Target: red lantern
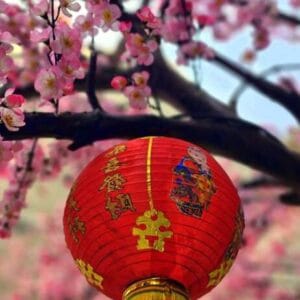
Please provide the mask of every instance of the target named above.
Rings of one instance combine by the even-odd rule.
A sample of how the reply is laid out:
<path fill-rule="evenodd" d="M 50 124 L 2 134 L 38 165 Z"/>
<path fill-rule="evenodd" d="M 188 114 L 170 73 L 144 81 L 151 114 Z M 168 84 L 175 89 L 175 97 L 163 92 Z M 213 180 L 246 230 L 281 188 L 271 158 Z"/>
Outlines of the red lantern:
<path fill-rule="evenodd" d="M 161 137 L 146 137 L 122 143 L 99 155 L 84 169 L 74 184 L 67 201 L 64 217 L 64 228 L 67 244 L 80 270 L 86 277 L 89 283 L 114 300 L 125 299 L 152 299 L 151 295 L 156 295 L 158 300 L 160 294 L 169 293 L 173 295 L 170 299 L 196 299 L 209 291 L 220 282 L 230 268 L 240 247 L 244 223 L 240 200 L 234 187 L 225 172 L 209 153 L 201 148 L 190 143 L 177 139 Z"/>

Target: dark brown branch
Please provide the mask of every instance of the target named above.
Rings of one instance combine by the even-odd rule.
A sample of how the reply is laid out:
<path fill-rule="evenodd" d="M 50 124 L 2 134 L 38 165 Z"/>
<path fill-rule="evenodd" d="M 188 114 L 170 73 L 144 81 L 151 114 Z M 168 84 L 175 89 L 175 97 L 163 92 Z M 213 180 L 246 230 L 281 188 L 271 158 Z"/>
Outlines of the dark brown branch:
<path fill-rule="evenodd" d="M 224 57 L 217 53 L 213 61 L 218 64 L 230 71 L 239 76 L 244 80 L 250 85 L 268 97 L 273 101 L 278 103 L 284 107 L 297 118 L 298 121 L 300 121 L 300 96 L 293 92 L 289 92 L 270 82 L 260 77 L 255 75 L 236 64 L 232 62 L 228 59 Z"/>
<path fill-rule="evenodd" d="M 156 95 L 170 103 L 181 111 L 186 113 L 193 114 L 201 113 L 201 114 L 209 116 L 220 116 L 235 117 L 235 114 L 231 111 L 229 107 L 219 101 L 204 91 L 199 89 L 196 85 L 184 79 L 170 67 L 162 56 L 158 52 L 153 68 L 153 72 L 160 75 L 150 81 L 151 86 L 155 91 Z"/>
<path fill-rule="evenodd" d="M 97 60 L 97 53 L 94 51 L 92 51 L 90 59 L 89 70 L 89 71 L 87 75 L 87 93 L 89 101 L 93 109 L 97 109 L 101 111 L 103 111 L 103 110 L 100 104 L 96 95 L 96 80 Z"/>
<path fill-rule="evenodd" d="M 300 157 L 287 149 L 278 141 L 261 128 L 241 120 L 218 117 L 201 118 L 201 122 L 186 122 L 160 118 L 153 116 L 110 116 L 97 111 L 89 113 L 65 113 L 57 116 L 49 113 L 35 113 L 26 115 L 26 125 L 17 132 L 8 132 L 2 125 L 0 129 L 1 135 L 10 140 L 47 137 L 59 139 L 68 139 L 72 141 L 71 150 L 90 144 L 95 141 L 116 138 L 132 138 L 151 135 L 166 136 L 181 138 L 203 146 L 212 152 L 240 162 L 254 168 L 265 172 L 277 179 L 281 182 L 299 190 Z"/>
<path fill-rule="evenodd" d="M 300 19 L 298 17 L 291 15 L 289 15 L 283 12 L 279 12 L 276 16 L 278 19 L 289 23 L 296 26 L 300 25 Z"/>
<path fill-rule="evenodd" d="M 240 187 L 246 189 L 252 189 L 270 187 L 277 187 L 281 184 L 277 180 L 272 177 L 270 177 L 263 175 L 264 176 L 259 176 L 247 181 L 242 182 L 240 183 Z"/>
<path fill-rule="evenodd" d="M 300 204 L 300 194 L 299 192 L 291 191 L 286 193 L 285 193 L 280 196 L 280 201 L 285 204 L 291 205 L 295 205 L 299 206 Z"/>
<path fill-rule="evenodd" d="M 265 70 L 259 74 L 259 78 L 263 78 L 283 71 L 292 71 L 299 70 L 300 68 L 300 64 L 296 63 L 289 63 L 287 64 L 281 64 L 275 65 Z M 248 82 L 247 81 L 243 81 L 234 92 L 229 102 L 230 107 L 236 111 L 237 104 L 239 99 L 241 95 L 248 86 Z"/>

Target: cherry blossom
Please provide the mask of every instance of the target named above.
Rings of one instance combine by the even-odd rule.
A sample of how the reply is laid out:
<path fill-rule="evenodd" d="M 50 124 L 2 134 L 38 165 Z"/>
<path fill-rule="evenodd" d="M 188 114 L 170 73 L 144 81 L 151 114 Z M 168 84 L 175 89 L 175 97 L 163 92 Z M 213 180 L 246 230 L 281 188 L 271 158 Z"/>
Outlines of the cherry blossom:
<path fill-rule="evenodd" d="M 124 94 L 128 97 L 130 106 L 136 109 L 144 109 L 147 107 L 148 99 L 151 94 L 151 90 L 148 86 L 144 87 L 134 86 L 127 86 L 124 90 Z"/>
<path fill-rule="evenodd" d="M 46 0 L 39 0 L 38 2 L 32 5 L 31 4 L 31 9 L 32 13 L 37 14 L 35 15 L 39 15 L 41 16 L 46 14 L 49 8 L 49 2 Z"/>
<path fill-rule="evenodd" d="M 96 27 L 97 22 L 94 13 L 89 12 L 86 16 L 80 15 L 76 18 L 74 23 L 74 27 L 81 32 L 82 35 L 86 36 L 91 35 L 95 35 L 98 33 L 98 29 Z"/>
<path fill-rule="evenodd" d="M 119 90 L 123 90 L 126 85 L 127 85 L 127 81 L 126 77 L 122 76 L 116 76 L 112 79 L 111 84 L 111 85 L 114 89 Z"/>
<path fill-rule="evenodd" d="M 50 35 L 51 31 L 52 31 L 50 27 L 46 27 L 48 28 L 39 29 L 41 28 L 31 31 L 30 34 L 30 40 L 34 43 L 43 42 L 49 40 Z"/>
<path fill-rule="evenodd" d="M 136 57 L 137 59 L 138 64 L 146 65 L 147 66 L 152 64 L 154 60 L 153 52 L 157 50 L 158 46 L 157 42 L 153 39 L 146 41 L 144 39 L 140 34 L 136 33 L 129 33 L 126 39 L 126 47 L 129 52 L 131 56 Z"/>
<path fill-rule="evenodd" d="M 193 41 L 184 44 L 180 47 L 179 52 L 178 58 L 177 60 L 179 64 L 186 64 L 186 59 L 194 59 L 198 57 L 201 57 L 207 59 L 211 59 L 214 57 L 214 53 L 212 49 L 210 48 L 205 44 L 201 42 L 198 42 Z"/>
<path fill-rule="evenodd" d="M 137 12 L 137 14 L 138 18 L 142 21 L 146 23 L 146 26 L 152 29 L 155 29 L 155 33 L 158 34 L 162 26 L 162 23 L 160 19 L 154 16 L 154 15 L 150 9 L 150 8 L 146 6 L 142 8 Z"/>
<path fill-rule="evenodd" d="M 68 55 L 74 53 L 79 53 L 81 48 L 81 41 L 79 31 L 70 27 L 65 23 L 59 23 L 56 27 L 55 32 L 56 38 L 51 40 L 50 44 L 52 49 L 55 53 L 64 54 Z"/>
<path fill-rule="evenodd" d="M 3 107 L 0 107 L 0 118 L 8 130 L 13 131 L 18 131 L 19 129 L 19 127 L 21 127 L 25 125 L 24 118 L 24 114 L 22 110 L 15 108 L 16 109 L 11 109 Z"/>
<path fill-rule="evenodd" d="M 77 1 L 75 0 L 59 0 L 60 6 L 62 11 L 65 16 L 71 17 L 73 15 L 68 11 L 75 11 L 75 12 L 79 11 L 81 7 L 79 3 L 74 1 Z"/>
<path fill-rule="evenodd" d="M 100 21 L 99 25 L 102 29 L 105 32 L 109 30 L 110 29 L 114 31 L 117 31 L 119 27 L 119 23 L 117 20 L 121 15 L 121 11 L 119 7 L 117 5 L 113 4 L 109 4 L 108 2 L 104 1 L 98 6 L 97 5 L 97 9 L 95 12 L 96 16 Z"/>
<path fill-rule="evenodd" d="M 11 88 L 6 90 L 4 97 L 0 100 L 0 104 L 4 104 L 6 107 L 11 108 L 21 107 L 24 103 L 25 102 L 25 98 L 22 95 L 18 94 L 13 94 L 15 89 Z"/>
<path fill-rule="evenodd" d="M 59 61 L 58 66 L 60 71 L 63 73 L 58 76 L 61 77 L 62 75 L 62 80 L 71 81 L 75 79 L 81 79 L 84 77 L 85 73 L 81 63 L 77 56 L 76 55 L 72 54 L 68 56 L 63 56 L 61 60 Z"/>
<path fill-rule="evenodd" d="M 132 78 L 135 84 L 140 87 L 144 87 L 146 86 L 150 76 L 149 72 L 145 71 L 141 71 L 143 72 L 137 72 L 133 73 Z"/>
<path fill-rule="evenodd" d="M 34 85 L 35 89 L 40 93 L 42 98 L 46 100 L 55 99 L 57 99 L 61 97 L 63 93 L 62 90 L 62 84 L 60 76 L 61 74 L 58 68 L 54 67 L 52 67 L 47 70 L 45 69 L 41 69 L 36 78 Z"/>

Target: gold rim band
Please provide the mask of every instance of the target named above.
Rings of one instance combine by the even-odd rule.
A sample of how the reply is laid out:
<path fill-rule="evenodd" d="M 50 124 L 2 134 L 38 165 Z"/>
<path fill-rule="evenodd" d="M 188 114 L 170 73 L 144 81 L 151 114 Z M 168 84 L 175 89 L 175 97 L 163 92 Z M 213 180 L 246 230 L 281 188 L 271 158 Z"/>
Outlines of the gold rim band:
<path fill-rule="evenodd" d="M 123 296 L 123 300 L 189 300 L 188 294 L 185 288 L 180 284 L 172 280 L 160 278 L 150 278 L 136 282 L 132 284 L 124 291 Z"/>

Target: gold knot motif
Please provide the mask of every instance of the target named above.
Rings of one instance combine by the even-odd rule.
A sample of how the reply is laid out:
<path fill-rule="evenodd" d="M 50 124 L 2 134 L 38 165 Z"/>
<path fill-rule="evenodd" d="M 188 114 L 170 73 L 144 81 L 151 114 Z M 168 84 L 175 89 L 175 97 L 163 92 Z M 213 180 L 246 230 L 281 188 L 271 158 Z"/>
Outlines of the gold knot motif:
<path fill-rule="evenodd" d="M 171 223 L 165 216 L 163 212 L 154 209 L 145 211 L 143 215 L 138 217 L 136 221 L 136 225 L 139 226 L 143 225 L 145 228 L 143 229 L 134 227 L 132 233 L 135 236 L 139 236 L 139 240 L 137 242 L 137 249 L 140 250 L 149 249 L 153 249 L 162 252 L 164 251 L 164 246 L 165 242 L 164 239 L 172 237 L 173 233 L 172 231 L 166 231 L 166 229 L 170 227 Z M 150 243 L 151 240 L 153 243 Z"/>
<path fill-rule="evenodd" d="M 95 272 L 94 271 L 93 267 L 89 264 L 80 259 L 76 259 L 76 261 L 75 261 L 80 271 L 86 278 L 89 283 L 102 289 L 103 289 L 102 283 L 104 279 L 103 277 Z"/>

